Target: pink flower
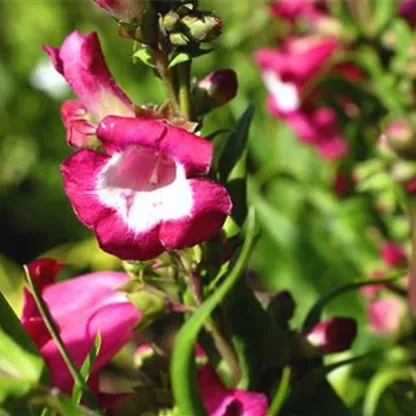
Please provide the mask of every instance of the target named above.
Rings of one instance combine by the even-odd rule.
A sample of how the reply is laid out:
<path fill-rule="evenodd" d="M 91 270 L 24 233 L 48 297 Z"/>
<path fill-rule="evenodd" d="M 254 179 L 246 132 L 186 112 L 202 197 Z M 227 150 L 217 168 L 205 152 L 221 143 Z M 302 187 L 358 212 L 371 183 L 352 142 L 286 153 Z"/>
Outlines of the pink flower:
<path fill-rule="evenodd" d="M 128 300 L 125 294 L 117 289 L 130 279 L 126 274 L 117 272 L 98 272 L 79 276 L 73 279 L 58 283 L 54 283 L 55 278 L 61 267 L 54 259 L 43 259 L 32 262 L 27 266 L 30 274 L 46 303 L 68 351 L 77 366 L 81 365 L 90 351 L 99 332 L 102 339 L 101 349 L 93 367 L 93 377 L 97 374 L 98 370 L 105 365 L 120 348 L 130 340 L 133 329 L 142 316 L 135 307 Z M 64 362 L 39 313 L 31 294 L 25 288 L 22 323 L 36 344 L 47 363 L 51 374 L 52 384 L 64 392 L 69 393 L 73 385 L 73 380 Z"/>
<path fill-rule="evenodd" d="M 85 35 L 77 31 L 73 31 L 64 41 L 60 48 L 44 46 L 44 50 L 48 53 L 57 71 L 62 74 L 77 96 L 78 100 L 71 100 L 64 103 L 61 110 L 61 115 L 67 131 L 67 140 L 70 145 L 76 147 L 88 146 L 94 139 L 95 127 L 106 115 L 134 116 L 134 110 L 131 101 L 114 80 L 109 71 L 104 59 L 96 32 Z"/>
<path fill-rule="evenodd" d="M 326 66 L 338 47 L 338 42 L 334 39 L 328 38 L 324 39 L 313 36 L 288 39 L 280 49 L 261 49 L 256 54 L 256 59 L 261 68 L 264 82 L 269 93 L 268 98 L 268 108 L 270 113 L 289 124 L 301 140 L 317 147 L 322 157 L 336 159 L 344 156 L 347 152 L 347 144 L 339 131 L 336 113 L 329 107 L 318 107 L 315 102 L 316 91 L 310 87 L 320 74 L 326 70 Z"/>
<path fill-rule="evenodd" d="M 357 334 L 357 325 L 355 320 L 351 318 L 338 317 L 334 317 L 320 322 L 306 335 L 307 340 L 313 345 L 324 353 L 332 353 L 345 351 L 350 348 Z"/>
<path fill-rule="evenodd" d="M 319 0 L 275 0 L 270 7 L 273 15 L 281 18 L 293 23 L 298 19 L 303 18 L 308 21 L 312 22 L 316 20 L 321 17 L 326 15 L 324 4 Z"/>
<path fill-rule="evenodd" d="M 226 217 L 230 213 L 232 205 L 229 195 L 223 185 L 196 176 L 207 174 L 210 167 L 212 155 L 212 143 L 189 132 L 158 120 L 111 116 L 105 118 L 98 127 L 97 134 L 104 147 L 104 152 L 97 152 L 90 149 L 79 150 L 63 163 L 61 169 L 64 180 L 64 188 L 78 217 L 84 224 L 93 229 L 103 250 L 125 259 L 145 260 L 155 257 L 164 251 L 192 246 L 215 235 L 221 228 Z"/>
<path fill-rule="evenodd" d="M 386 242 L 381 248 L 381 256 L 384 262 L 388 267 L 393 268 L 398 268 L 406 266 L 408 261 L 407 256 L 403 248 L 399 245 L 393 242 Z"/>
<path fill-rule="evenodd" d="M 414 0 L 402 0 L 399 5 L 398 7 L 398 11 L 399 15 L 406 19 L 412 26 L 416 26 L 416 1 Z"/>
<path fill-rule="evenodd" d="M 97 5 L 107 11 L 107 12 L 118 20 L 125 22 L 134 23 L 140 23 L 144 8 L 143 4 L 143 0 L 93 0 Z"/>
<path fill-rule="evenodd" d="M 222 384 L 215 372 L 214 368 L 208 364 L 199 370 L 199 384 L 206 409 L 210 416 L 265 416 L 268 409 L 268 402 L 267 398 L 264 394 L 235 389 L 236 390 L 227 390 Z"/>
<path fill-rule="evenodd" d="M 387 335 L 396 333 L 400 328 L 401 322 L 406 310 L 404 303 L 398 297 L 390 295 L 373 301 L 369 304 L 367 313 L 368 315 L 369 324 L 372 330 L 377 333 Z"/>

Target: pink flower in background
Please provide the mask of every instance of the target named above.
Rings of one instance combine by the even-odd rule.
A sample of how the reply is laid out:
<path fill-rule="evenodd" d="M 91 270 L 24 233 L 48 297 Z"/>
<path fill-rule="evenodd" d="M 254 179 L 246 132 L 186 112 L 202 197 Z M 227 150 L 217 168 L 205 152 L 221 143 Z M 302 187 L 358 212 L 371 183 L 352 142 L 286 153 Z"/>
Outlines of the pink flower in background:
<path fill-rule="evenodd" d="M 114 80 L 108 69 L 102 53 L 97 33 L 83 34 L 75 30 L 67 37 L 59 48 L 44 45 L 44 50 L 48 53 L 57 71 L 62 74 L 77 96 L 77 100 L 71 100 L 64 103 L 61 109 L 61 115 L 67 131 L 67 140 L 69 145 L 76 147 L 88 146 L 94 139 L 95 126 L 107 115 L 134 116 L 134 110 L 131 101 Z"/>
<path fill-rule="evenodd" d="M 333 317 L 319 323 L 306 334 L 306 337 L 309 342 L 324 353 L 332 353 L 345 351 L 350 348 L 357 334 L 357 324 L 355 320 L 351 318 L 337 317 Z"/>
<path fill-rule="evenodd" d="M 59 283 L 54 283 L 55 278 L 61 267 L 54 259 L 42 259 L 30 263 L 27 267 L 32 278 L 46 303 L 68 351 L 77 366 L 81 365 L 90 351 L 99 332 L 102 339 L 101 348 L 94 364 L 93 375 L 110 360 L 117 351 L 131 339 L 133 327 L 140 321 L 141 314 L 118 288 L 130 279 L 126 274 L 117 272 L 97 272 L 84 275 Z M 46 361 L 50 371 L 53 385 L 66 393 L 70 392 L 73 385 L 73 380 L 64 362 L 39 313 L 31 294 L 25 288 L 22 323 L 36 344 Z"/>
<path fill-rule="evenodd" d="M 373 331 L 381 335 L 391 335 L 397 332 L 400 328 L 402 320 L 406 312 L 406 308 L 404 302 L 399 298 L 393 295 L 389 295 L 373 301 L 369 304 L 367 314 L 370 327 Z"/>
<path fill-rule="evenodd" d="M 90 149 L 79 150 L 65 161 L 61 168 L 65 190 L 79 219 L 94 231 L 101 247 L 106 251 L 124 259 L 147 260 L 160 254 L 165 250 L 178 249 L 194 245 L 215 235 L 221 228 L 226 217 L 231 211 L 232 204 L 226 189 L 218 183 L 197 177 L 209 171 L 212 155 L 212 143 L 187 131 L 170 125 L 160 120 L 110 116 L 101 121 L 96 133 L 104 147 L 104 152 L 97 152 Z"/>
<path fill-rule="evenodd" d="M 246 391 L 237 389 L 233 390 L 227 390 L 223 385 L 212 366 L 209 363 L 199 370 L 199 384 L 204 403 L 209 416 L 265 416 L 268 409 L 268 401 L 266 395 L 259 393 Z"/>
<path fill-rule="evenodd" d="M 399 5 L 398 7 L 398 11 L 399 15 L 406 19 L 412 26 L 416 26 L 416 1 L 414 0 L 402 0 Z"/>
<path fill-rule="evenodd" d="M 277 17 L 281 18 L 293 23 L 298 19 L 302 18 L 308 21 L 313 22 L 321 17 L 326 16 L 325 4 L 320 0 L 274 0 L 270 6 L 272 14 Z"/>
<path fill-rule="evenodd" d="M 285 41 L 280 49 L 260 49 L 256 54 L 256 61 L 260 65 L 264 82 L 269 93 L 268 98 L 268 108 L 270 113 L 289 124 L 301 140 L 316 147 L 323 158 L 336 159 L 345 156 L 348 150 L 347 144 L 339 130 L 336 112 L 328 107 L 320 107 L 315 104 L 316 89 L 310 87 L 322 73 L 326 71 L 326 67 L 331 57 L 338 49 L 338 42 L 331 38 L 321 38 L 313 36 L 305 37 L 293 38 Z"/>
<path fill-rule="evenodd" d="M 118 20 L 125 22 L 139 23 L 143 13 L 144 5 L 143 7 L 144 0 L 93 0 L 97 5 L 105 10 L 112 16 Z"/>
<path fill-rule="evenodd" d="M 407 256 L 403 248 L 399 245 L 393 242 L 386 242 L 381 248 L 381 256 L 384 262 L 388 267 L 393 268 L 398 268 L 406 266 L 408 262 Z"/>

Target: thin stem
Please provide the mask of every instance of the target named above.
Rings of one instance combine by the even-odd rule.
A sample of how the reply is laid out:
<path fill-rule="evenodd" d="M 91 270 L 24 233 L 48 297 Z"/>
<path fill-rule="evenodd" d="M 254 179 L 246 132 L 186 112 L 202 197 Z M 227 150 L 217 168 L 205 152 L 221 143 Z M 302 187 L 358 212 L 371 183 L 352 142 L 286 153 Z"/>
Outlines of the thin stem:
<path fill-rule="evenodd" d="M 162 79 L 166 92 L 169 98 L 170 103 L 175 113 L 180 113 L 180 107 L 176 95 L 176 93 L 173 82 L 173 75 L 172 70 L 168 67 L 168 63 L 167 54 L 162 50 L 156 47 L 152 50 L 153 56 L 153 60 L 157 71 Z"/>
<path fill-rule="evenodd" d="M 98 410 L 99 408 L 95 399 L 87 384 L 77 368 L 74 362 L 68 352 L 60 335 L 47 306 L 34 283 L 26 266 L 24 266 L 27 284 L 30 290 L 40 314 L 47 329 L 53 339 L 54 339 L 59 351 L 75 383 L 77 383 L 82 389 L 89 406 L 94 410 Z"/>
<path fill-rule="evenodd" d="M 409 202 L 409 219 L 411 231 L 411 248 L 412 246 L 411 255 L 411 267 L 409 287 L 409 303 L 410 309 L 413 315 L 416 316 L 416 197 L 410 195 Z"/>
<path fill-rule="evenodd" d="M 191 65 L 191 61 L 187 61 L 177 66 L 177 72 L 179 88 L 179 100 L 180 110 L 183 117 L 187 120 L 192 120 L 192 116 L 190 94 L 190 79 Z"/>

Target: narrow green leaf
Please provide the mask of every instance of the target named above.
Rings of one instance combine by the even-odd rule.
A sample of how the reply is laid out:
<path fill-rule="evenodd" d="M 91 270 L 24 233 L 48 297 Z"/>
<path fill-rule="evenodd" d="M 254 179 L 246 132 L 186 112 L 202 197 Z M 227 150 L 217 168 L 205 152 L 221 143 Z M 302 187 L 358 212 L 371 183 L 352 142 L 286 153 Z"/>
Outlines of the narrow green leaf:
<path fill-rule="evenodd" d="M 279 385 L 274 398 L 273 399 L 270 408 L 269 408 L 267 416 L 277 416 L 279 415 L 284 402 L 288 394 L 290 387 L 290 383 L 291 367 L 284 367 Z"/>
<path fill-rule="evenodd" d="M 192 58 L 190 54 L 186 52 L 179 52 L 175 54 L 171 60 L 168 67 L 171 68 L 172 68 L 180 64 L 190 61 Z"/>
<path fill-rule="evenodd" d="M 366 392 L 363 408 L 363 416 L 375 416 L 377 413 L 377 409 L 383 395 L 388 387 L 399 381 L 411 381 L 412 376 L 410 366 L 397 368 L 396 367 L 383 370 L 379 372 L 371 379 Z"/>
<path fill-rule="evenodd" d="M 194 348 L 198 335 L 205 323 L 212 313 L 228 294 L 238 280 L 245 269 L 256 239 L 256 223 L 254 210 L 251 208 L 248 215 L 246 237 L 244 243 L 236 262 L 228 275 L 223 282 L 217 289 L 197 310 L 182 327 L 175 341 L 171 365 L 171 377 L 173 392 L 178 411 L 180 415 L 206 416 L 206 412 L 199 392 L 195 365 Z"/>
<path fill-rule="evenodd" d="M 319 321 L 321 317 L 323 310 L 327 305 L 331 301 L 335 298 L 347 292 L 356 290 L 362 287 L 374 285 L 384 285 L 396 281 L 404 276 L 404 272 L 402 271 L 396 273 L 399 274 L 389 279 L 376 279 L 357 282 L 350 283 L 337 287 L 325 294 L 320 297 L 317 301 L 312 307 L 306 317 L 303 324 L 303 331 L 307 331 L 314 327 Z"/>
<path fill-rule="evenodd" d="M 377 0 L 372 2 L 374 10 L 373 11 L 374 15 L 373 22 L 371 29 L 372 29 L 372 33 L 377 34 L 384 29 L 386 25 L 390 23 L 396 16 L 397 12 L 397 3 L 394 1 L 379 1 Z"/>
<path fill-rule="evenodd" d="M 89 353 L 85 359 L 80 369 L 80 373 L 83 378 L 85 382 L 87 382 L 91 373 L 94 363 L 99 353 L 101 346 L 102 339 L 100 333 L 97 333 L 94 344 Z M 83 392 L 83 386 L 79 385 L 79 383 L 74 383 L 74 386 L 72 394 L 72 399 L 73 403 L 78 404 L 80 403 L 82 398 Z"/>
<path fill-rule="evenodd" d="M 133 53 L 133 62 L 137 61 L 137 59 L 144 63 L 146 65 L 152 68 L 156 68 L 155 67 L 151 50 L 148 46 L 141 46 L 138 50 Z"/>
<path fill-rule="evenodd" d="M 247 147 L 248 136 L 250 127 L 254 113 L 254 104 L 251 103 L 236 123 L 229 136 L 228 136 L 219 156 L 219 160 L 218 165 L 220 178 L 223 182 L 227 182 L 229 175 Z"/>

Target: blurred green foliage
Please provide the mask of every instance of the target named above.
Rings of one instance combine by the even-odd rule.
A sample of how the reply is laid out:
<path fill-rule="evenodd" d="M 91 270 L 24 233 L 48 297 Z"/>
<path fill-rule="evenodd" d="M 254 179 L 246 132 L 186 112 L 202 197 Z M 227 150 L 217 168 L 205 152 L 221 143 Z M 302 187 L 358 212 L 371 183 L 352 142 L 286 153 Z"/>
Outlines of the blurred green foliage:
<path fill-rule="evenodd" d="M 319 158 L 314 150 L 299 143 L 291 131 L 269 115 L 265 109 L 265 92 L 258 69 L 253 61 L 253 52 L 259 47 L 273 44 L 274 36 L 265 1 L 242 0 L 236 1 L 201 1 L 205 9 L 217 11 L 225 20 L 224 35 L 217 41 L 214 52 L 197 59 L 194 66 L 194 76 L 202 77 L 213 69 L 231 67 L 238 73 L 239 91 L 237 98 L 225 108 L 217 109 L 206 118 L 202 132 L 207 135 L 219 129 L 230 128 L 251 101 L 257 104 L 250 136 L 250 166 L 253 174 L 249 184 L 250 199 L 257 210 L 262 230 L 262 236 L 255 250 L 251 266 L 260 275 L 265 286 L 271 291 L 290 290 L 297 301 L 296 322 L 301 322 L 307 311 L 319 296 L 335 286 L 366 278 L 366 274 L 380 264 L 377 243 L 388 237 L 403 239 L 408 231 L 403 221 L 395 220 L 389 229 L 380 228 L 380 220 L 367 195 L 357 195 L 341 200 L 330 187 L 336 167 Z M 33 0 L 0 2 L 0 120 L 0 288 L 18 312 L 20 306 L 21 274 L 17 264 L 29 261 L 45 252 L 67 261 L 77 270 L 112 268 L 120 267 L 117 259 L 100 252 L 89 231 L 76 219 L 62 189 L 58 165 L 72 151 L 66 146 L 64 129 L 59 118 L 59 108 L 62 101 L 70 96 L 69 90 L 44 91 L 34 85 L 34 74 L 47 59 L 41 49 L 42 44 L 59 45 L 71 30 L 98 31 L 108 63 L 115 77 L 137 104 L 164 101 L 163 88 L 147 66 L 133 64 L 131 60 L 132 43 L 117 36 L 117 25 L 89 1 Z M 355 345 L 355 352 L 359 353 L 382 344 L 366 333 L 364 306 L 358 293 L 349 293 L 332 302 L 325 313 L 356 317 L 360 321 L 362 330 Z M 365 391 L 366 382 L 383 356 L 375 353 L 370 364 L 356 371 L 354 379 L 350 366 L 334 376 L 337 388 L 351 404 Z M 363 138 L 358 122 L 349 124 L 345 132 L 358 160 L 366 158 L 368 138 Z"/>

